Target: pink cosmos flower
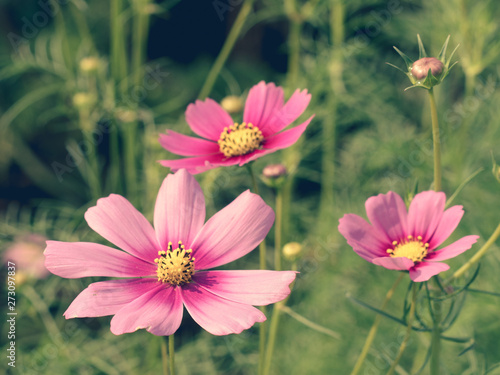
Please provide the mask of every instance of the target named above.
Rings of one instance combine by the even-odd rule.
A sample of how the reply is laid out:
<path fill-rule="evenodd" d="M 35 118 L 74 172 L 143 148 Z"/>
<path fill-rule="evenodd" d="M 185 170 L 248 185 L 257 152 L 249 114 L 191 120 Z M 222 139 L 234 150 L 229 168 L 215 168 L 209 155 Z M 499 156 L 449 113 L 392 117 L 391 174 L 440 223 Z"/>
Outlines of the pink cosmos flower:
<path fill-rule="evenodd" d="M 200 186 L 186 170 L 181 170 L 174 175 L 167 176 L 160 189 L 155 206 L 154 229 L 143 215 L 119 194 L 97 200 L 97 205 L 87 210 L 85 218 L 91 228 L 124 251 L 95 243 L 47 241 L 46 266 L 52 273 L 67 278 L 102 276 L 121 278 L 94 283 L 78 295 L 64 314 L 66 318 L 114 315 L 111 321 L 111 331 L 115 334 L 129 333 L 144 328 L 156 335 L 171 335 L 179 328 L 183 314 L 183 305 L 200 326 L 214 335 L 237 333 L 267 319 L 263 313 L 251 305 L 265 305 L 282 300 L 290 293 L 288 285 L 294 280 L 296 273 L 292 271 L 244 270 L 239 271 L 207 270 L 230 262 L 247 254 L 263 241 L 274 221 L 274 212 L 259 196 L 246 191 L 205 223 L 205 202 Z"/>
<path fill-rule="evenodd" d="M 295 143 L 303 133 L 314 116 L 312 116 L 304 123 L 288 130 L 282 131 L 302 114 L 310 102 L 311 96 L 306 90 L 301 91 L 297 89 L 288 101 L 284 105 L 283 89 L 272 83 L 267 84 L 262 81 L 250 90 L 245 106 L 242 123 L 235 123 L 229 115 L 218 103 L 211 99 L 199 100 L 189 105 L 186 111 L 186 120 L 193 132 L 205 139 L 187 136 L 170 130 L 165 134 L 160 135 L 160 144 L 167 150 L 175 154 L 189 157 L 184 159 L 159 161 L 162 165 L 170 168 L 175 171 L 181 168 L 185 168 L 191 173 L 196 174 L 220 166 L 243 165 L 260 157 L 290 146 Z"/>
<path fill-rule="evenodd" d="M 418 194 L 414 197 L 407 212 L 406 205 L 398 194 L 391 192 L 368 198 L 365 204 L 367 215 L 372 225 L 357 215 L 347 214 L 340 219 L 339 230 L 356 253 L 369 262 L 394 270 L 408 270 L 411 279 L 416 282 L 428 281 L 432 276 L 449 269 L 449 265 L 439 262 L 454 257 L 469 249 L 477 240 L 479 236 L 469 235 L 439 250 L 435 249 L 448 238 L 458 225 L 464 213 L 461 206 L 454 206 L 444 211 L 446 198 L 443 192 L 426 191 Z"/>

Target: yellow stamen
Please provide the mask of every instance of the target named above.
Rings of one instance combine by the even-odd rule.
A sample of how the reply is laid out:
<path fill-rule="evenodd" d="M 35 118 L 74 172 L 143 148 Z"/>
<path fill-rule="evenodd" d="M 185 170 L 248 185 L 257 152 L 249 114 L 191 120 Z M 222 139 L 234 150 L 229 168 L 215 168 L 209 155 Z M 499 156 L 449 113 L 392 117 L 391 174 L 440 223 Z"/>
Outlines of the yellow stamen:
<path fill-rule="evenodd" d="M 177 286 L 182 285 L 191 281 L 194 270 L 194 264 L 195 258 L 191 257 L 192 249 L 185 249 L 185 248 L 181 241 L 179 241 L 178 248 L 174 249 L 171 242 L 169 242 L 167 251 L 158 251 L 159 258 L 157 258 L 153 261 L 158 264 L 157 272 L 158 280 L 164 283 L 166 282 Z"/>
<path fill-rule="evenodd" d="M 264 138 L 262 132 L 255 126 L 250 123 L 242 123 L 240 124 L 236 123 L 228 127 L 225 127 L 219 138 L 218 142 L 220 150 L 224 155 L 226 157 L 241 156 L 259 149 Z"/>
<path fill-rule="evenodd" d="M 400 242 L 396 241 L 393 241 L 394 249 L 387 249 L 387 253 L 392 257 L 405 257 L 415 262 L 420 262 L 424 260 L 428 252 L 429 243 L 422 243 L 422 236 L 417 236 L 416 241 L 413 236 L 409 235 L 406 240 Z"/>

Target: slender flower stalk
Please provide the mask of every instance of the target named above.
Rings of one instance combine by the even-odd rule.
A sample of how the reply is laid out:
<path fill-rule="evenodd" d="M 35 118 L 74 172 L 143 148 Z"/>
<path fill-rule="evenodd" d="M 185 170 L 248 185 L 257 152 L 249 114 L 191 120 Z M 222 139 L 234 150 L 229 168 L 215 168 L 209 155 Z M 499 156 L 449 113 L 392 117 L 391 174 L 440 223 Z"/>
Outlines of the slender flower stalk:
<path fill-rule="evenodd" d="M 441 165 L 440 135 L 438 119 L 436 104 L 433 88 L 428 90 L 430 103 L 431 117 L 432 123 L 432 127 L 434 158 L 434 191 L 441 191 L 442 187 L 441 180 L 442 180 Z"/>
<path fill-rule="evenodd" d="M 168 336 L 169 352 L 169 363 L 170 375 L 175 375 L 175 351 L 174 338 L 174 334 L 170 334 L 172 335 Z"/>
<path fill-rule="evenodd" d="M 412 329 L 413 321 L 415 314 L 417 291 L 416 283 L 413 283 L 412 288 L 412 298 L 410 310 L 408 318 L 408 322 L 406 331 L 405 336 L 399 348 L 398 353 L 391 366 L 391 367 L 387 373 L 387 375 L 392 375 L 394 372 L 406 348 Z"/>
<path fill-rule="evenodd" d="M 160 337 L 161 341 L 161 347 L 162 365 L 162 369 L 163 375 L 169 375 L 169 365 L 167 351 L 167 341 L 165 337 Z"/>
<path fill-rule="evenodd" d="M 467 261 L 463 266 L 459 268 L 447 282 L 451 281 L 451 279 L 457 279 L 463 275 L 467 270 L 481 259 L 489 248 L 493 245 L 500 236 L 500 223 L 487 241 L 476 254 Z"/>
<path fill-rule="evenodd" d="M 263 375 L 269 375 L 271 367 L 274 350 L 277 334 L 281 312 L 281 305 L 284 302 L 281 302 L 279 307 L 278 304 L 274 305 L 272 316 L 270 321 L 269 334 L 267 345 L 264 365 L 263 370 Z"/>
<path fill-rule="evenodd" d="M 198 97 L 201 100 L 206 98 L 210 93 L 220 72 L 236 42 L 247 19 L 252 9 L 254 0 L 245 0 L 235 21 L 228 35 L 222 48 L 206 78 Z"/>
<path fill-rule="evenodd" d="M 281 251 L 282 229 L 283 205 L 283 194 L 281 188 L 276 188 L 276 202 L 275 211 L 276 215 L 275 228 L 275 260 L 274 258 L 275 266 L 275 270 L 280 271 L 282 266 L 281 263 L 282 252 Z"/>
<path fill-rule="evenodd" d="M 361 352 L 351 373 L 351 375 L 356 375 L 360 371 L 375 337 L 380 323 L 382 319 L 382 315 L 377 315 L 365 341 L 365 343 Z M 404 277 L 404 273 L 401 273 L 387 293 L 383 302 L 381 306 L 380 310 L 384 310 L 387 304 L 392 297 L 396 288 Z"/>
<path fill-rule="evenodd" d="M 433 326 L 431 341 L 431 347 L 430 370 L 430 375 L 440 375 L 440 365 L 441 343 L 441 320 L 442 316 L 441 312 L 442 306 L 442 301 L 437 300 L 431 305 L 432 310 Z"/>
<path fill-rule="evenodd" d="M 313 322 L 301 315 L 297 313 L 283 303 L 279 303 L 281 304 L 276 306 L 283 312 L 287 314 L 299 322 L 308 327 L 316 331 L 327 335 L 331 337 L 339 340 L 341 336 L 336 332 Z"/>

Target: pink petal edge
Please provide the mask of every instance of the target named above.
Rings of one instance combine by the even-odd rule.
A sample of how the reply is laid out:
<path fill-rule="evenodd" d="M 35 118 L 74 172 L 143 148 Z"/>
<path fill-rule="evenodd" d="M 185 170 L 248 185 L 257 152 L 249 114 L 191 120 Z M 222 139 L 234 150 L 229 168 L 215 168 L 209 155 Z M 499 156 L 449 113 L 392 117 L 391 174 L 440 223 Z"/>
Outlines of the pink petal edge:
<path fill-rule="evenodd" d="M 409 273 L 411 279 L 415 282 L 419 282 L 428 281 L 431 277 L 447 270 L 450 268 L 448 264 L 436 262 L 419 262 L 416 266 L 411 269 Z"/>

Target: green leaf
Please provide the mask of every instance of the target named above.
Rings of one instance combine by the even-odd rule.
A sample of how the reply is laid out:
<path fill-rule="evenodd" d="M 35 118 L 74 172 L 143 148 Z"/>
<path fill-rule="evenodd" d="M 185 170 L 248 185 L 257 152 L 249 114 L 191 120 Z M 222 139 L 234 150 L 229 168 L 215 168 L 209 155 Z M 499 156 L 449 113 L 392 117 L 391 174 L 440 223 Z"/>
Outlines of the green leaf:
<path fill-rule="evenodd" d="M 404 71 L 400 68 L 390 63 L 386 62 L 386 64 L 394 68 L 395 68 L 405 74 L 406 74 L 408 73 Z"/>
<path fill-rule="evenodd" d="M 424 47 L 419 34 L 417 34 L 418 43 L 419 47 L 419 59 L 426 57 L 427 57 L 427 55 Z"/>
<path fill-rule="evenodd" d="M 481 172 L 485 169 L 481 167 L 464 180 L 450 197 L 446 202 L 445 207 L 445 208 L 449 207 L 453 200 L 455 199 L 465 186 Z"/>
<path fill-rule="evenodd" d="M 409 71 L 411 70 L 411 67 L 413 63 L 413 60 L 412 60 L 405 54 L 396 47 L 394 45 L 393 47 L 400 56 L 402 57 L 406 64 Z"/>
<path fill-rule="evenodd" d="M 445 63 L 446 56 L 446 52 L 448 44 L 450 37 L 450 35 L 448 35 L 447 39 L 446 39 L 438 56 L 438 58 L 441 62 Z"/>

